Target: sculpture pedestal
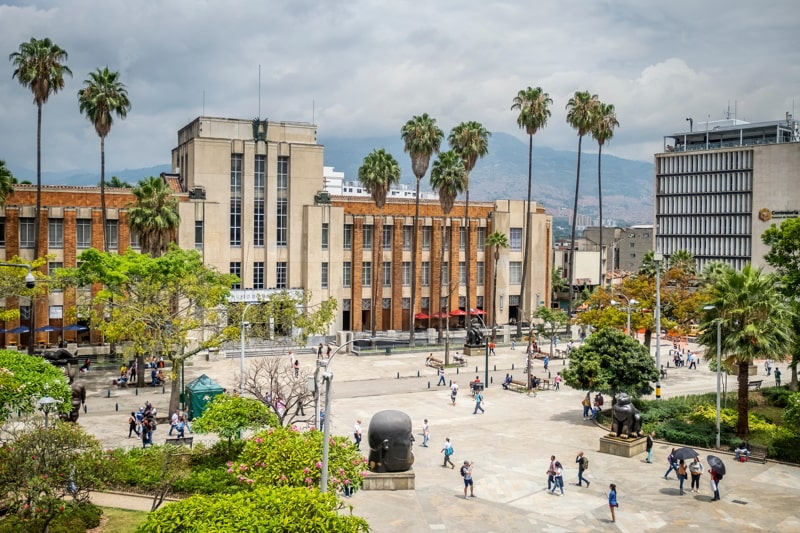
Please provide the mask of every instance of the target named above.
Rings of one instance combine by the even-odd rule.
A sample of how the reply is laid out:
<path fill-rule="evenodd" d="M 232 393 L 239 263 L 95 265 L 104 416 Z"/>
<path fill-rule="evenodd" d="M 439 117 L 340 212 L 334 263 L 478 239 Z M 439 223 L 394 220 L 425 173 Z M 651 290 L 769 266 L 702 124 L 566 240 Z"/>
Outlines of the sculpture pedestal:
<path fill-rule="evenodd" d="M 604 436 L 600 438 L 600 445 L 599 452 L 629 458 L 633 457 L 646 451 L 646 437 L 641 437 L 624 439 L 616 437 Z"/>
<path fill-rule="evenodd" d="M 473 346 L 465 345 L 463 347 L 463 354 L 467 356 L 484 356 L 486 353 L 486 345 L 477 346 Z"/>
<path fill-rule="evenodd" d="M 405 472 L 381 473 L 369 472 L 363 480 L 363 490 L 415 490 L 415 473 L 410 470 Z"/>

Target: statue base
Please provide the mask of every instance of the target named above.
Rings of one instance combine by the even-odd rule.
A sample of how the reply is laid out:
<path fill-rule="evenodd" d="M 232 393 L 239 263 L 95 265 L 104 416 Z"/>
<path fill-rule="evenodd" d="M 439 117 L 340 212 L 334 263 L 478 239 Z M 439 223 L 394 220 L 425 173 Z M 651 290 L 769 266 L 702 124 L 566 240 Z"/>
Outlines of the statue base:
<path fill-rule="evenodd" d="M 629 458 L 633 457 L 646 451 L 646 437 L 637 437 L 624 439 L 617 437 L 604 436 L 599 439 L 600 443 L 599 452 Z"/>
<path fill-rule="evenodd" d="M 415 473 L 411 470 L 404 472 L 381 473 L 369 472 L 363 480 L 363 490 L 380 490 L 384 491 L 403 490 L 415 490 Z"/>
<path fill-rule="evenodd" d="M 478 346 L 464 345 L 463 348 L 463 354 L 467 356 L 484 356 L 486 353 L 486 349 L 485 345 Z"/>

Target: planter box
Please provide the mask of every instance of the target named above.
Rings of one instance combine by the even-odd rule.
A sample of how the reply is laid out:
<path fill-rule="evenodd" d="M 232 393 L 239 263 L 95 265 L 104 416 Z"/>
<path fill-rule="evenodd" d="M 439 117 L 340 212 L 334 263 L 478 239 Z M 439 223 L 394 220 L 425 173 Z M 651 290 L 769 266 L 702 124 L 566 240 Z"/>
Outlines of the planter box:
<path fill-rule="evenodd" d="M 409 470 L 405 472 L 391 473 L 381 473 L 369 472 L 363 480 L 363 490 L 415 490 L 415 473 Z"/>
<path fill-rule="evenodd" d="M 599 452 L 629 458 L 633 457 L 646 451 L 646 438 L 642 437 L 638 438 L 632 438 L 624 439 L 616 437 L 604 436 L 600 438 L 600 445 Z"/>

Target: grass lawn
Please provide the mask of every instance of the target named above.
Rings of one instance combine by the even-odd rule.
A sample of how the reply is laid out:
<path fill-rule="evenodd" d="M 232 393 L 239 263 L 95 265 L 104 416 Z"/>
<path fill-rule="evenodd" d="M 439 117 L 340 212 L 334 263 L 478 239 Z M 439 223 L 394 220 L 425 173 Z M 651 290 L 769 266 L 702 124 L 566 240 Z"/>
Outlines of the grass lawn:
<path fill-rule="evenodd" d="M 92 531 L 96 533 L 133 533 L 139 525 L 145 522 L 148 513 L 141 511 L 135 511 L 113 508 L 103 507 L 103 517 L 108 519 L 101 526 Z"/>
<path fill-rule="evenodd" d="M 759 406 L 751 409 L 750 412 L 758 414 L 763 416 L 767 419 L 774 424 L 778 425 L 782 425 L 783 420 L 784 408 L 764 405 L 766 406 Z"/>

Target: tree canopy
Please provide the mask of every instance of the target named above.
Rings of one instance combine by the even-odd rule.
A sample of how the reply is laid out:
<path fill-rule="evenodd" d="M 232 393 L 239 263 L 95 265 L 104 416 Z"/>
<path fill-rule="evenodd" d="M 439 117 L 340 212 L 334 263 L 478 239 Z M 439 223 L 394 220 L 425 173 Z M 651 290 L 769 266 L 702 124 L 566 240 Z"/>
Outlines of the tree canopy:
<path fill-rule="evenodd" d="M 13 413 L 34 413 L 38 409 L 37 401 L 46 395 L 58 400 L 58 411 L 64 413 L 71 411 L 71 390 L 64 372 L 47 361 L 39 357 L 31 356 L 21 352 L 9 350 L 0 350 L 0 425 L 4 424 Z"/>
<path fill-rule="evenodd" d="M 243 431 L 250 429 L 256 429 L 278 425 L 277 419 L 270 409 L 259 400 L 225 394 L 221 394 L 216 396 L 206 408 L 201 417 L 194 420 L 192 428 L 195 433 L 213 433 L 228 441 L 229 445 L 232 439 L 241 437 Z"/>
<path fill-rule="evenodd" d="M 647 348 L 634 339 L 615 329 L 605 328 L 596 332 L 587 338 L 584 344 L 571 352 L 568 366 L 562 373 L 565 383 L 573 388 L 596 391 L 612 394 L 625 392 L 632 396 L 643 396 L 653 392 L 652 383 L 658 379 L 658 373 L 654 361 Z"/>

